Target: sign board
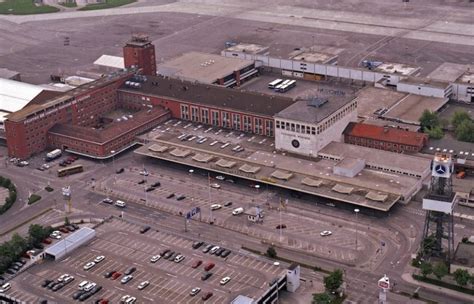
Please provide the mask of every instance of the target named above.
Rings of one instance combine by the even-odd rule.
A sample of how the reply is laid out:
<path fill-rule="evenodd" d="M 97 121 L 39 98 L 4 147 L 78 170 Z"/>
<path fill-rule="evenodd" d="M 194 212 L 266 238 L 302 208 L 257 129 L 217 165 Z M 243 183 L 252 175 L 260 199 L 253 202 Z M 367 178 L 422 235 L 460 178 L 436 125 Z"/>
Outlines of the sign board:
<path fill-rule="evenodd" d="M 196 207 L 194 208 L 186 214 L 186 219 L 190 219 L 195 215 L 198 213 L 200 213 L 200 207 Z"/>

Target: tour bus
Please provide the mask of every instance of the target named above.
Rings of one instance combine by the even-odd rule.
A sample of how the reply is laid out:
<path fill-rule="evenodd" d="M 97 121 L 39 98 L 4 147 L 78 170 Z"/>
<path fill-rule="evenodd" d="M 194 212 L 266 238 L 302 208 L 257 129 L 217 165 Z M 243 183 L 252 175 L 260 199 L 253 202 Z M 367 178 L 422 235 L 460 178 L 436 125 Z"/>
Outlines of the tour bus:
<path fill-rule="evenodd" d="M 280 90 L 278 91 L 283 93 L 288 91 L 294 87 L 296 86 L 296 80 L 292 80 L 289 82 L 284 86 L 279 89 Z"/>
<path fill-rule="evenodd" d="M 273 89 L 282 82 L 284 81 L 281 79 L 277 79 L 273 81 L 268 84 L 268 88 Z"/>
<path fill-rule="evenodd" d="M 77 165 L 71 166 L 59 169 L 58 170 L 58 177 L 61 177 L 78 173 L 83 172 L 83 166 L 79 164 Z"/>

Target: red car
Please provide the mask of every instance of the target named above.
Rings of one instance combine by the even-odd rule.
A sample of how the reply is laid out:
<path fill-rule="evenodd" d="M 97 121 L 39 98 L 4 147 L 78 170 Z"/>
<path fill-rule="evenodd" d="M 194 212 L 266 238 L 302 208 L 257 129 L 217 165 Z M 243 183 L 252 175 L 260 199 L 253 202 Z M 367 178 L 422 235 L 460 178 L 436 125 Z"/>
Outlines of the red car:
<path fill-rule="evenodd" d="M 106 299 L 101 299 L 99 303 L 100 304 L 107 304 L 110 302 Z"/>
<path fill-rule="evenodd" d="M 210 262 L 204 267 L 205 272 L 206 271 L 208 271 L 212 269 L 215 265 L 214 263 Z"/>
<path fill-rule="evenodd" d="M 64 227 L 60 227 L 59 230 L 60 231 L 63 233 L 69 233 L 69 230 L 68 229 Z"/>
<path fill-rule="evenodd" d="M 197 260 L 193 263 L 192 268 L 198 268 L 202 263 L 202 261 L 201 260 Z"/>
<path fill-rule="evenodd" d="M 204 301 L 210 298 L 210 296 L 211 298 L 213 294 L 212 292 L 208 292 L 206 293 L 202 296 L 202 300 L 204 300 Z"/>
<path fill-rule="evenodd" d="M 112 280 L 115 280 L 121 276 L 121 273 L 117 272 L 115 272 L 112 276 Z"/>
<path fill-rule="evenodd" d="M 42 242 L 42 243 L 47 244 L 51 244 L 52 243 L 52 239 L 48 238 L 45 238 Z"/>

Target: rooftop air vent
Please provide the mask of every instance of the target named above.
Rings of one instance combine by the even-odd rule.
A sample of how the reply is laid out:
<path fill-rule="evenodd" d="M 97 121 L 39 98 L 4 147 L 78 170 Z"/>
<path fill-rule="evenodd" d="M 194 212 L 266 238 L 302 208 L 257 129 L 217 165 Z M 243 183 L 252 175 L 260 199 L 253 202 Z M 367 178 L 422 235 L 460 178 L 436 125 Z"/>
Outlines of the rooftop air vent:
<path fill-rule="evenodd" d="M 324 104 L 328 102 L 328 99 L 324 98 L 316 97 L 307 101 L 307 105 L 310 106 L 317 108 L 319 108 L 323 106 Z"/>

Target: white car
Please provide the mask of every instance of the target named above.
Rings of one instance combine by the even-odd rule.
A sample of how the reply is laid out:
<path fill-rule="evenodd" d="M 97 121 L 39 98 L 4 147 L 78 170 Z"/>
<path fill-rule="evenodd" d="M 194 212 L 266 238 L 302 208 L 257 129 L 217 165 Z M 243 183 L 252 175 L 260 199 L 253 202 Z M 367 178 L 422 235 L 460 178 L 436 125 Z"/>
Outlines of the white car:
<path fill-rule="evenodd" d="M 184 256 L 180 254 L 181 255 L 176 256 L 176 259 L 175 257 L 174 262 L 179 263 L 186 258 Z"/>
<path fill-rule="evenodd" d="M 125 208 L 126 207 L 126 203 L 120 200 L 118 200 L 115 202 L 115 206 L 122 208 Z"/>
<path fill-rule="evenodd" d="M 105 259 L 105 256 L 101 255 L 102 256 L 97 256 L 94 260 L 95 263 L 99 263 Z"/>
<path fill-rule="evenodd" d="M 329 236 L 333 233 L 330 231 L 323 231 L 319 234 L 324 237 L 325 236 Z"/>
<path fill-rule="evenodd" d="M 137 299 L 135 298 L 137 297 L 133 297 L 131 296 L 126 300 L 123 302 L 126 304 L 131 304 L 135 303 Z"/>
<path fill-rule="evenodd" d="M 212 204 L 211 206 L 211 210 L 217 210 L 222 208 L 222 205 L 218 204 Z"/>
<path fill-rule="evenodd" d="M 231 279 L 230 277 L 225 277 L 220 281 L 220 285 L 224 285 L 228 283 Z"/>
<path fill-rule="evenodd" d="M 214 246 L 209 252 L 210 254 L 214 254 L 216 251 L 220 249 L 220 247 L 218 246 Z"/>
<path fill-rule="evenodd" d="M 65 280 L 65 279 L 71 275 L 67 274 L 64 274 L 62 275 L 58 278 L 59 283 L 60 282 L 61 282 Z"/>
<path fill-rule="evenodd" d="M 74 279 L 74 277 L 70 275 L 68 277 L 64 278 L 63 283 L 67 284 L 73 281 Z"/>
<path fill-rule="evenodd" d="M 150 174 L 145 170 L 142 171 L 141 170 L 139 174 L 143 176 L 147 176 Z"/>
<path fill-rule="evenodd" d="M 198 287 L 196 287 L 192 289 L 190 293 L 191 296 L 194 296 L 200 292 L 202 290 Z"/>
<path fill-rule="evenodd" d="M 144 281 L 140 283 L 137 288 L 140 290 L 141 290 L 147 287 L 150 283 L 149 281 Z"/>
<path fill-rule="evenodd" d="M 214 177 L 218 180 L 222 180 L 221 181 L 225 180 L 225 177 L 223 176 L 219 176 L 221 175 Z"/>
<path fill-rule="evenodd" d="M 128 275 L 124 276 L 121 280 L 121 284 L 125 284 L 129 282 L 129 281 L 133 279 L 133 276 L 131 275 Z"/>
<path fill-rule="evenodd" d="M 11 288 L 11 283 L 7 283 L 3 284 L 0 288 L 0 293 L 3 293 L 7 291 Z"/>
<path fill-rule="evenodd" d="M 87 292 L 88 291 L 92 290 L 97 284 L 93 282 L 91 282 L 87 284 L 83 289 L 83 290 Z"/>
<path fill-rule="evenodd" d="M 240 207 L 238 208 L 237 208 L 232 211 L 232 215 L 235 215 L 233 216 L 241 214 L 244 212 L 244 208 Z"/>
<path fill-rule="evenodd" d="M 56 239 L 61 239 L 61 235 L 60 231 L 56 231 L 58 230 L 54 231 L 50 234 L 50 236 L 51 238 Z"/>
<path fill-rule="evenodd" d="M 85 280 L 81 282 L 78 286 L 79 291 L 80 290 L 83 290 L 85 286 L 87 286 L 89 283 L 89 281 Z"/>
<path fill-rule="evenodd" d="M 216 183 L 212 183 L 211 185 L 210 183 L 210 187 L 217 189 L 220 189 L 222 187 L 220 185 Z"/>
<path fill-rule="evenodd" d="M 156 256 L 152 256 L 150 260 L 151 263 L 156 263 L 161 257 L 161 255 L 154 255 Z"/>
<path fill-rule="evenodd" d="M 83 266 L 83 269 L 87 271 L 88 270 L 95 266 L 97 264 L 94 262 L 89 262 Z"/>

